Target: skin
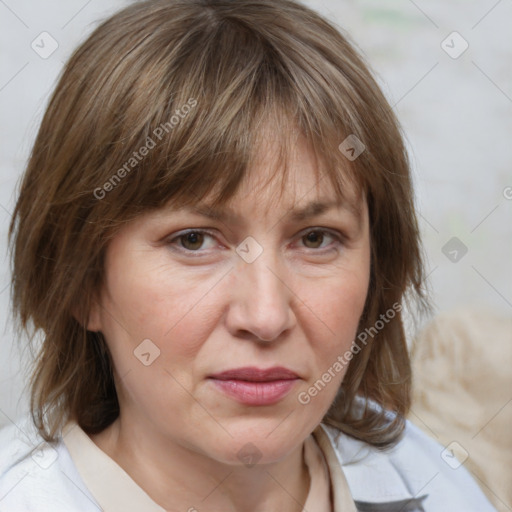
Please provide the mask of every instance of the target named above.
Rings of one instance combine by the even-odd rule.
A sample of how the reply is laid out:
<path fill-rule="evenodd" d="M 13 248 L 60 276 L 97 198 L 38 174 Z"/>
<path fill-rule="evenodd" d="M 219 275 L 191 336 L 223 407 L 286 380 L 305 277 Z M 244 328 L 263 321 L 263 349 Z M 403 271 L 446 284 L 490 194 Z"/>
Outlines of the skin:
<path fill-rule="evenodd" d="M 289 184 L 277 202 L 272 187 L 262 183 L 275 172 L 272 145 L 268 145 L 228 207 L 238 218 L 223 222 L 206 218 L 184 210 L 167 208 L 142 215 L 122 228 L 110 243 L 106 255 L 105 281 L 89 319 L 88 329 L 103 332 L 113 358 L 121 415 L 110 427 L 90 438 L 123 468 L 159 505 L 169 510 L 260 512 L 271 510 L 301 511 L 311 483 L 303 457 L 303 443 L 322 419 L 334 399 L 347 368 L 340 370 L 326 387 L 305 406 L 298 399 L 299 392 L 307 390 L 353 343 L 366 298 L 370 271 L 370 241 L 366 200 L 353 197 L 361 209 L 360 219 L 346 207 L 334 208 L 323 214 L 299 221 L 287 217 L 292 209 L 316 200 L 336 200 L 328 179 L 315 179 L 315 160 L 305 141 L 300 142 L 290 160 Z M 300 378 L 289 393 L 274 405 L 243 405 L 218 390 L 206 376 L 242 366 L 272 367 L 283 366 L 295 371 Z M 247 263 L 235 250 L 250 235 L 264 250 L 252 263 Z M 133 354 L 138 345 L 148 338 L 161 352 L 147 367 Z M 261 456 L 256 465 L 246 466 L 236 454 L 250 442 Z M 181 233 L 189 228 L 208 229 L 213 233 L 191 240 Z M 319 232 L 320 228 L 340 234 L 341 241 L 327 232 Z"/>

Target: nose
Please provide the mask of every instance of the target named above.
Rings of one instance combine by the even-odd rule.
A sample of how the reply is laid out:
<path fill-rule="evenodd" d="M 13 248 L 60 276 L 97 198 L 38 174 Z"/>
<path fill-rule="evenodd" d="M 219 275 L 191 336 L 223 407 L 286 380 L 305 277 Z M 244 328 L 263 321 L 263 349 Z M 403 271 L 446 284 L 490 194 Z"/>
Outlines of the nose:
<path fill-rule="evenodd" d="M 283 270 L 283 267 L 277 264 L 277 258 L 273 257 L 270 250 L 264 250 L 262 254 L 250 264 L 240 258 L 233 272 L 231 299 L 227 316 L 227 328 L 233 336 L 259 341 L 270 342 L 281 338 L 284 333 L 292 328 L 295 322 L 295 318 L 292 308 L 293 295 L 289 274 Z"/>

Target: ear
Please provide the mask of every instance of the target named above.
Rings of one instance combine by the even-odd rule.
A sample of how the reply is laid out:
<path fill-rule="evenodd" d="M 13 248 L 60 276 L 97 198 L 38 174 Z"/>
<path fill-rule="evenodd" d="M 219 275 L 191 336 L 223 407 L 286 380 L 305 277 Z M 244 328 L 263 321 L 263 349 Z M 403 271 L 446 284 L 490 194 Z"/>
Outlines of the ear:
<path fill-rule="evenodd" d="M 76 305 L 73 309 L 72 314 L 76 321 L 87 330 L 95 332 L 101 331 L 101 306 L 96 296 L 96 295 L 90 297 L 88 304 L 82 303 Z"/>
<path fill-rule="evenodd" d="M 89 312 L 87 316 L 87 322 L 86 329 L 90 331 L 94 331 L 96 332 L 101 331 L 101 316 L 100 312 L 101 310 L 101 306 L 99 302 L 94 298 L 90 302 Z"/>

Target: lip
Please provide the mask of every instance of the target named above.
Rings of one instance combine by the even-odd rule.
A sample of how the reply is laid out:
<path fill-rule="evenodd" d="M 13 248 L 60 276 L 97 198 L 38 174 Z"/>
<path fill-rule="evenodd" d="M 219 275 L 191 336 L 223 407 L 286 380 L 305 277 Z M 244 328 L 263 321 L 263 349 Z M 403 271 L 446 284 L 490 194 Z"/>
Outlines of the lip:
<path fill-rule="evenodd" d="M 245 405 L 270 405 L 276 403 L 289 393 L 299 379 L 299 377 L 295 372 L 283 367 L 274 367 L 267 369 L 261 369 L 254 367 L 244 367 L 225 371 L 209 376 L 209 378 L 218 390 L 222 392 L 226 395 Z"/>
<path fill-rule="evenodd" d="M 280 380 L 289 380 L 298 378 L 298 375 L 294 372 L 284 367 L 280 366 L 273 367 L 266 369 L 260 369 L 256 367 L 248 366 L 227 370 L 213 375 L 210 377 L 219 380 L 239 380 L 257 382 L 264 382 Z"/>

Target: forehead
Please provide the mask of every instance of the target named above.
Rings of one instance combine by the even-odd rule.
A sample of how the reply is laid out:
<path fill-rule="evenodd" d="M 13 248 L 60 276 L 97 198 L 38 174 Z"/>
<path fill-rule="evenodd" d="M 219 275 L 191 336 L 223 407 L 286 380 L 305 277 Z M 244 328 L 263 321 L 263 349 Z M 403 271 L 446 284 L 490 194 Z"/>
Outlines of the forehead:
<path fill-rule="evenodd" d="M 364 195 L 357 193 L 354 184 L 349 179 L 342 195 L 337 194 L 327 173 L 304 145 L 295 152 L 286 162 L 286 170 L 276 167 L 275 162 L 269 157 L 269 153 L 262 154 L 255 165 L 249 167 L 246 177 L 233 197 L 224 202 L 216 202 L 207 197 L 194 203 L 190 203 L 177 209 L 210 219 L 232 224 L 242 224 L 245 211 L 248 217 L 275 216 L 276 220 L 299 222 L 311 219 L 330 212 L 348 214 L 356 218 L 358 224 L 361 224 L 366 204 Z"/>
<path fill-rule="evenodd" d="M 259 143 L 253 153 L 252 163 L 248 166 L 247 173 L 236 194 L 229 200 L 222 204 L 212 203 L 207 199 L 191 207 L 196 211 L 209 217 L 227 220 L 236 216 L 236 211 L 240 205 L 247 202 L 261 205 L 262 209 L 276 211 L 288 211 L 287 216 L 294 220 L 298 221 L 313 217 L 334 209 L 346 210 L 358 217 L 365 205 L 365 199 L 358 186 L 352 170 L 347 166 L 343 168 L 338 167 L 335 171 L 344 184 L 341 194 L 333 185 L 332 169 L 328 172 L 325 158 L 315 152 L 311 143 L 302 135 L 297 136 L 290 145 L 290 138 L 284 144 L 275 133 Z"/>
<path fill-rule="evenodd" d="M 244 159 L 235 159 L 237 145 L 225 149 L 227 161 L 204 162 L 193 171 L 183 193 L 176 193 L 161 205 L 167 210 L 196 213 L 207 218 L 238 224 L 244 223 L 242 218 L 276 217 L 276 221 L 286 218 L 295 221 L 305 220 L 332 210 L 347 212 L 356 218 L 360 225 L 362 215 L 367 211 L 364 185 L 356 169 L 347 161 L 343 161 L 338 152 L 326 151 L 326 147 L 313 136 L 308 136 L 290 119 L 286 117 L 266 118 L 253 130 L 249 150 Z"/>

